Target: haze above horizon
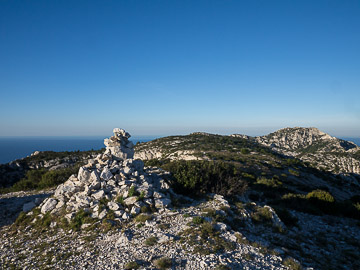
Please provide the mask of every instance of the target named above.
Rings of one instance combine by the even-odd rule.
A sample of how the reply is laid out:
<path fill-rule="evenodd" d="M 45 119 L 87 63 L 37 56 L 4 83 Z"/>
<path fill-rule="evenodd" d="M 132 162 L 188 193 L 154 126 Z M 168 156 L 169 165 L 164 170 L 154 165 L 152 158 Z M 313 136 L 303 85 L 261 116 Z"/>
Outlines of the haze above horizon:
<path fill-rule="evenodd" d="M 321 0 L 317 1 L 0 1 L 0 136 L 91 136 L 111 133 L 114 127 L 120 127 L 138 136 L 185 134 L 197 131 L 224 134 L 240 133 L 251 135 L 263 135 L 285 127 L 316 127 L 332 136 L 347 137 L 360 137 L 360 1 Z"/>

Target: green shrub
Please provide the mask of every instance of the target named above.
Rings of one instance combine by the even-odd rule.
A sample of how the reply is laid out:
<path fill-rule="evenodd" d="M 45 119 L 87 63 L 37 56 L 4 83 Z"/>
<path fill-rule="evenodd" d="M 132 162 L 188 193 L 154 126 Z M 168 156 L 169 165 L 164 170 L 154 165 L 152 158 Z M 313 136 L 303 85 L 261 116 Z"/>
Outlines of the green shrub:
<path fill-rule="evenodd" d="M 24 223 L 27 219 L 26 212 L 20 212 L 20 213 L 15 221 L 15 225 L 20 225 Z"/>
<path fill-rule="evenodd" d="M 131 197 L 136 195 L 136 191 L 135 186 L 131 186 L 128 193 L 128 197 Z"/>
<path fill-rule="evenodd" d="M 306 195 L 306 198 L 312 200 L 322 201 L 325 202 L 332 203 L 336 200 L 334 198 L 329 192 L 321 190 L 314 190 Z"/>
<path fill-rule="evenodd" d="M 145 240 L 145 244 L 148 246 L 152 246 L 156 244 L 157 244 L 158 240 L 158 238 L 154 236 L 152 237 L 150 237 Z"/>
<path fill-rule="evenodd" d="M 243 209 L 244 209 L 244 204 L 241 202 L 236 202 L 235 205 L 238 210 Z"/>
<path fill-rule="evenodd" d="M 255 180 L 256 178 L 257 177 L 252 174 L 248 173 L 242 173 L 242 176 L 245 178 L 252 179 L 250 180 Z"/>
<path fill-rule="evenodd" d="M 226 218 L 215 210 L 216 209 L 210 208 L 206 208 L 202 210 L 204 212 L 204 216 L 213 218 L 216 222 L 223 222 L 225 219 Z M 229 210 L 228 208 L 224 206 L 225 208 L 220 209 L 224 211 L 227 213 Z"/>
<path fill-rule="evenodd" d="M 157 226 L 162 230 L 165 230 L 170 228 L 170 224 L 166 223 L 162 223 Z"/>
<path fill-rule="evenodd" d="M 145 205 L 143 205 L 140 209 L 141 213 L 147 213 L 151 212 L 149 207 Z"/>
<path fill-rule="evenodd" d="M 124 269 L 126 270 L 135 269 L 139 269 L 140 267 L 140 265 L 135 261 L 131 261 L 133 262 L 130 262 L 126 264 Z"/>
<path fill-rule="evenodd" d="M 138 222 L 144 223 L 145 221 L 153 219 L 152 218 L 152 216 L 150 215 L 145 214 L 141 214 L 135 217 L 135 221 Z"/>
<path fill-rule="evenodd" d="M 196 196 L 205 194 L 209 192 L 215 193 L 227 196 L 233 194 L 241 194 L 247 189 L 247 182 L 243 180 L 241 172 L 237 169 L 236 165 L 228 162 L 218 161 L 189 161 L 179 160 L 162 165 L 163 169 L 171 172 L 173 177 L 173 188 L 179 193 Z"/>
<path fill-rule="evenodd" d="M 161 258 L 157 260 L 155 260 L 154 265 L 160 269 L 162 270 L 170 268 L 172 265 L 172 260 L 170 258 L 164 257 L 162 258 Z"/>
<path fill-rule="evenodd" d="M 250 153 L 249 149 L 245 148 L 242 148 L 241 151 L 242 154 L 249 154 Z"/>
<path fill-rule="evenodd" d="M 252 220 L 257 223 L 264 223 L 268 222 L 272 220 L 272 214 L 269 209 L 264 207 L 262 208 L 258 207 L 251 215 Z"/>
<path fill-rule="evenodd" d="M 281 186 L 282 184 L 282 182 L 275 178 L 269 179 L 265 177 L 261 177 L 256 180 L 256 184 L 263 185 L 268 186 L 266 187 L 271 187 L 276 188 Z"/>
<path fill-rule="evenodd" d="M 354 204 L 353 204 L 356 210 L 357 209 L 359 212 L 360 210 L 360 203 L 356 203 Z"/>
<path fill-rule="evenodd" d="M 215 269 L 216 270 L 230 270 L 231 268 L 229 266 L 222 264 L 218 265 L 217 265 Z"/>
<path fill-rule="evenodd" d="M 289 173 L 295 176 L 300 176 L 300 173 L 297 171 L 293 169 L 289 169 L 289 171 L 288 169 Z"/>
<path fill-rule="evenodd" d="M 193 224 L 198 225 L 203 223 L 204 221 L 204 219 L 202 217 L 196 216 L 192 219 Z"/>
<path fill-rule="evenodd" d="M 301 270 L 303 269 L 301 265 L 296 261 L 292 258 L 288 257 L 290 258 L 286 258 L 283 262 L 283 265 L 291 269 L 292 270 Z"/>
<path fill-rule="evenodd" d="M 88 223 L 92 223 L 93 221 L 94 220 L 90 217 L 90 213 L 85 211 L 82 209 L 76 213 L 74 218 L 71 220 L 70 224 L 69 224 L 72 229 L 76 231 L 80 230 L 81 226 L 82 225 Z"/>
<path fill-rule="evenodd" d="M 145 196 L 145 192 L 143 191 L 141 191 L 141 192 L 137 199 L 139 201 L 143 200 Z"/>
<path fill-rule="evenodd" d="M 123 196 L 119 196 L 116 198 L 116 202 L 119 203 L 124 206 L 124 200 Z"/>

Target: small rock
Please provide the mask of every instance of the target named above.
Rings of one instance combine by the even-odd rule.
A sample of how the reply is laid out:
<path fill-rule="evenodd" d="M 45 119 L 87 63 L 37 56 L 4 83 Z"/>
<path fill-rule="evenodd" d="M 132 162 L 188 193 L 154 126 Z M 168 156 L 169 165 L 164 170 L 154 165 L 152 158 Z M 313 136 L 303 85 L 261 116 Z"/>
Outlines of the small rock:
<path fill-rule="evenodd" d="M 132 205 L 137 201 L 137 197 L 135 196 L 131 196 L 133 197 L 130 197 L 124 200 L 124 203 L 127 205 Z"/>
<path fill-rule="evenodd" d="M 107 211 L 105 208 L 98 216 L 99 219 L 101 219 L 105 218 L 106 214 L 107 216 Z"/>

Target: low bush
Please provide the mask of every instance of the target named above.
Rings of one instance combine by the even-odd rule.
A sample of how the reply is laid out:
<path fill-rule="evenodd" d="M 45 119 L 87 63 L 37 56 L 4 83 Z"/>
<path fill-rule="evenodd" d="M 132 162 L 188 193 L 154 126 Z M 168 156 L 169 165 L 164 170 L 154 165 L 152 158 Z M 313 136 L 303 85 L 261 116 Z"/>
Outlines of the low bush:
<path fill-rule="evenodd" d="M 315 190 L 311 192 L 309 192 L 306 196 L 306 198 L 315 201 L 321 201 L 331 203 L 332 203 L 336 200 L 334 198 L 329 192 L 321 190 Z"/>
<path fill-rule="evenodd" d="M 167 269 L 171 267 L 172 267 L 172 260 L 170 258 L 164 257 L 154 261 L 154 265 L 160 269 L 162 270 Z"/>
<path fill-rule="evenodd" d="M 223 264 L 219 264 L 221 265 L 217 265 L 215 269 L 216 270 L 231 270 L 231 267 L 228 266 Z"/>
<path fill-rule="evenodd" d="M 173 188 L 179 193 L 188 195 L 197 196 L 209 193 L 217 193 L 225 196 L 234 195 L 240 195 L 247 189 L 247 182 L 243 177 L 241 171 L 232 163 L 220 161 L 187 161 L 181 160 L 168 163 L 162 166 L 163 169 L 171 172 L 173 177 Z"/>
<path fill-rule="evenodd" d="M 138 222 L 144 223 L 145 221 L 153 219 L 152 218 L 152 216 L 150 215 L 145 214 L 141 214 L 135 217 L 135 221 Z"/>
<path fill-rule="evenodd" d="M 286 258 L 283 262 L 283 265 L 291 269 L 292 270 L 301 270 L 303 269 L 301 265 L 296 261 L 292 258 L 288 257 L 290 258 Z"/>
<path fill-rule="evenodd" d="M 140 267 L 140 265 L 135 261 L 131 261 L 133 262 L 130 262 L 126 264 L 124 269 L 127 270 L 135 269 L 139 269 Z"/>
<path fill-rule="evenodd" d="M 262 207 L 264 208 L 258 207 L 257 207 L 253 213 L 251 215 L 252 220 L 256 223 L 265 223 L 270 222 L 272 218 L 272 214 L 268 208 Z"/>
<path fill-rule="evenodd" d="M 277 179 L 273 177 L 274 178 L 269 179 L 265 177 L 261 177 L 256 180 L 256 184 L 260 185 L 264 185 L 268 187 L 276 188 L 281 186 L 282 184 L 282 182 Z"/>
<path fill-rule="evenodd" d="M 78 211 L 75 216 L 71 221 L 70 224 L 69 224 L 72 229 L 76 231 L 80 230 L 81 226 L 82 225 L 88 223 L 92 223 L 95 221 L 90 217 L 90 213 L 85 211 L 82 209 Z"/>
<path fill-rule="evenodd" d="M 196 216 L 192 219 L 193 224 L 198 225 L 203 223 L 204 221 L 204 219 L 202 217 Z"/>
<path fill-rule="evenodd" d="M 148 246 L 152 246 L 156 244 L 157 244 L 158 240 L 158 238 L 154 236 L 152 237 L 150 237 L 145 240 L 145 244 Z"/>

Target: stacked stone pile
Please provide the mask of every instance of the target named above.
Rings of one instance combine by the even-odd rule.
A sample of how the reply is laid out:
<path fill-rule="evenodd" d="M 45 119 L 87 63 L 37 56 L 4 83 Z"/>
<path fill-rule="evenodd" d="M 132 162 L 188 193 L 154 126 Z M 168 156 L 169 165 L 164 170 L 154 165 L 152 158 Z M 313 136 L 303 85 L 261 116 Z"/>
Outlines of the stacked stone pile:
<path fill-rule="evenodd" d="M 144 169 L 144 165 L 143 161 L 133 159 L 134 152 L 133 143 L 129 141 L 130 134 L 116 127 L 113 131 L 115 135 L 103 141 L 107 149 L 103 154 L 99 154 L 95 159 L 90 159 L 86 165 L 80 168 L 77 175 L 72 175 L 65 183 L 58 186 L 53 196 L 44 200 L 40 206 L 43 214 L 49 212 L 53 214 L 59 213 L 65 207 L 67 214 L 64 216 L 69 220 L 81 209 L 90 213 L 93 218 L 102 219 L 106 217 L 109 210 L 113 211 L 117 221 L 129 220 L 133 216 L 139 214 L 143 206 L 154 208 L 159 210 L 168 207 L 171 203 L 170 194 L 174 194 L 170 187 L 161 177 L 161 175 Z"/>

